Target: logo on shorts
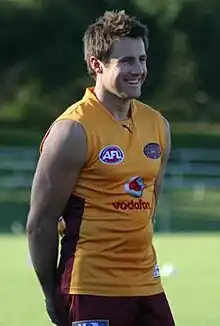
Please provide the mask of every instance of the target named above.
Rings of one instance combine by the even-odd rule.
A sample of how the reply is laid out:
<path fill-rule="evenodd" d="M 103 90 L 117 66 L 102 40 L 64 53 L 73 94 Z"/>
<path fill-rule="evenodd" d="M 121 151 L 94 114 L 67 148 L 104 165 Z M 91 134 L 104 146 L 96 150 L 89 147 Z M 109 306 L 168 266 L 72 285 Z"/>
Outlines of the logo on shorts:
<path fill-rule="evenodd" d="M 74 322 L 73 321 L 72 326 L 109 326 L 109 321 L 107 320 L 89 320 L 91 321 L 86 320 L 88 321 L 82 321 Z"/>
<path fill-rule="evenodd" d="M 143 194 L 143 192 L 146 187 L 146 185 L 144 183 L 144 179 L 142 177 L 136 176 L 129 179 L 129 181 L 125 184 L 124 188 L 126 192 L 135 197 L 140 198 Z"/>
<path fill-rule="evenodd" d="M 156 159 L 160 158 L 161 154 L 161 152 L 160 145 L 157 143 L 150 143 L 146 145 L 145 146 L 143 151 L 145 155 L 146 156 L 151 159 Z"/>
<path fill-rule="evenodd" d="M 160 272 L 158 264 L 156 264 L 153 271 L 153 277 L 156 278 L 160 277 Z"/>
<path fill-rule="evenodd" d="M 118 164 L 122 162 L 124 158 L 124 154 L 120 147 L 119 147 L 115 145 L 109 145 L 102 149 L 99 154 L 99 158 L 102 163 L 110 165 L 114 165 Z"/>

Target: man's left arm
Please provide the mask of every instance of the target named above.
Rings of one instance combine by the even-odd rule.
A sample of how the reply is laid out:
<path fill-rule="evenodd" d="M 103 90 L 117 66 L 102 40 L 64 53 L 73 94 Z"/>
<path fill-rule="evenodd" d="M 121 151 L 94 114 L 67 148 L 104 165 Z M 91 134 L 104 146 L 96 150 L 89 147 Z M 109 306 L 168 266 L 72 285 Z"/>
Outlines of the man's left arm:
<path fill-rule="evenodd" d="M 155 184 L 155 190 L 154 188 L 155 196 L 155 207 L 154 214 L 156 209 L 160 193 L 161 194 L 164 177 L 166 170 L 167 164 L 171 150 L 171 136 L 169 123 L 164 117 L 165 129 L 165 147 L 163 150 L 162 157 L 162 161 L 161 165 L 160 170 L 156 179 Z"/>

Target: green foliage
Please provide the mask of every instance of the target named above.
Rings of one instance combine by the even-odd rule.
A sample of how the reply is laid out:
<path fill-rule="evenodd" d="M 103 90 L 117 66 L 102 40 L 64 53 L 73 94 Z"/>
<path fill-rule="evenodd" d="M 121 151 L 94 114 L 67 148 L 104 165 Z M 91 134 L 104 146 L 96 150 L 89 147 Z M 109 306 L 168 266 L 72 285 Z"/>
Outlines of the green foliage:
<path fill-rule="evenodd" d="M 16 121 L 24 128 L 28 125 L 36 129 L 43 129 L 72 102 L 78 100 L 84 92 L 84 88 L 92 83 L 87 74 L 83 59 L 82 38 L 86 27 L 107 9 L 126 9 L 128 13 L 135 15 L 149 26 L 150 34 L 149 63 L 149 75 L 141 99 L 160 109 L 172 121 L 220 121 L 219 109 L 220 95 L 219 91 L 220 77 L 220 67 L 218 63 L 220 54 L 220 49 L 218 42 L 220 35 L 219 21 L 220 9 L 220 4 L 218 0 L 205 1 L 187 0 L 129 0 L 100 0 L 96 6 L 92 1 L 83 0 L 79 2 L 68 0 L 59 1 L 55 0 L 34 0 L 30 1 L 20 0 L 14 1 L 0 1 L 0 40 L 1 44 L 0 59 L 0 118 L 1 122 Z"/>

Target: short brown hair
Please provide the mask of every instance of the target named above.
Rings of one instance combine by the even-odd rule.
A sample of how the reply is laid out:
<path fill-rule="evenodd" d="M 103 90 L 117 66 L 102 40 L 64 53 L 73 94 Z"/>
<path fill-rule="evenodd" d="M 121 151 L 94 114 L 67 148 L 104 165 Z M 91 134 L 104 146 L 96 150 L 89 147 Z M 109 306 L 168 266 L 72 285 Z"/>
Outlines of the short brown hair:
<path fill-rule="evenodd" d="M 94 56 L 104 62 L 108 62 L 111 52 L 113 44 L 121 37 L 126 37 L 136 38 L 141 37 L 145 45 L 146 51 L 148 47 L 148 30 L 147 26 L 141 23 L 134 17 L 127 15 L 124 10 L 120 11 L 106 11 L 103 16 L 99 17 L 96 22 L 88 26 L 87 30 L 85 32 L 83 40 L 84 44 L 84 58 L 87 64 L 88 71 L 90 75 L 94 77 L 95 74 L 89 63 L 89 57 Z"/>

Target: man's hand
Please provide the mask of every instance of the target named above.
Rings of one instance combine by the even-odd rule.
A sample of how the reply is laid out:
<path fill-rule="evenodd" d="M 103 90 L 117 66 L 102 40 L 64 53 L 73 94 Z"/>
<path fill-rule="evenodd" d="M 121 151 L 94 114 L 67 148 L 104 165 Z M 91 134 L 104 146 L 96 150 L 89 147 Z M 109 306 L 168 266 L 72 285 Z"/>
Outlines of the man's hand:
<path fill-rule="evenodd" d="M 53 323 L 58 326 L 68 326 L 70 325 L 69 321 L 67 308 L 64 303 L 62 299 L 61 300 L 58 298 L 46 298 L 45 301 L 46 306 L 46 310 L 50 319 L 52 322 Z"/>

